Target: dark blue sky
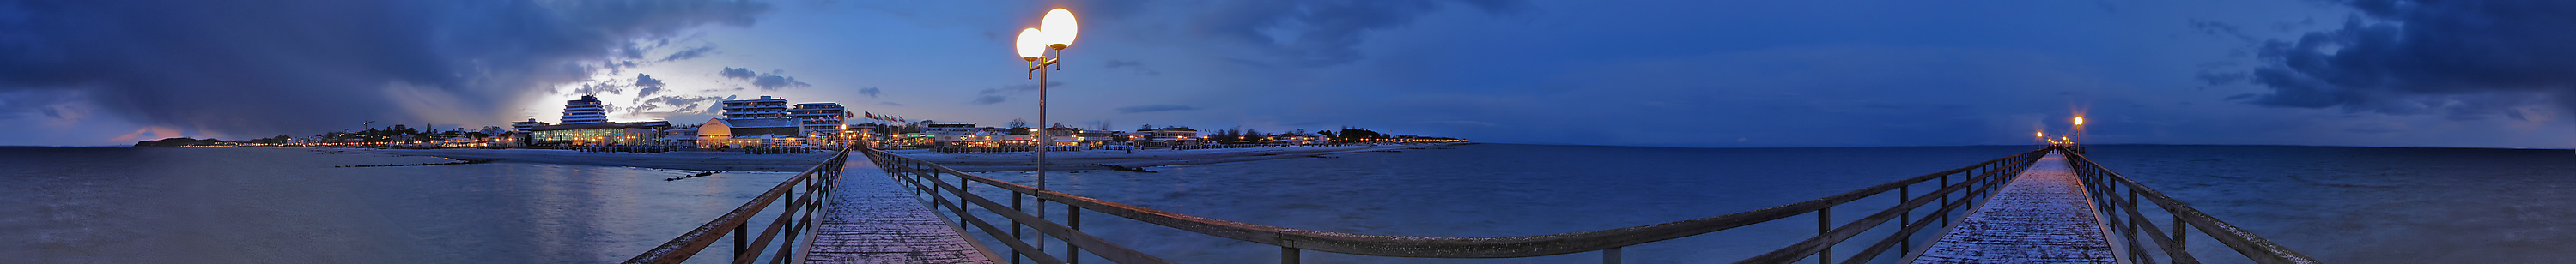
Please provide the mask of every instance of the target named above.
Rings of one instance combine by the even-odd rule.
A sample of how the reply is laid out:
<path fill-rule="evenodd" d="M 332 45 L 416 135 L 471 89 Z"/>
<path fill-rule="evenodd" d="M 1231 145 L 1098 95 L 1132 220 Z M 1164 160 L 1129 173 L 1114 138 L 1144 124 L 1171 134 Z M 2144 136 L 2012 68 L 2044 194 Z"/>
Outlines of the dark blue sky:
<path fill-rule="evenodd" d="M 531 118 L 553 122 L 564 99 L 596 93 L 616 109 L 612 120 L 703 121 L 715 99 L 776 95 L 800 102 L 832 101 L 870 112 L 922 119 L 993 124 L 1034 116 L 1035 80 L 1026 80 L 1009 42 L 1048 8 L 1066 7 L 1081 18 L 1083 30 L 1051 95 L 1052 118 L 1068 125 L 1128 130 L 1147 124 L 1277 131 L 1357 126 L 1395 133 L 1453 136 L 1491 142 L 1712 147 L 1888 146 L 2029 143 L 2033 130 L 2062 130 L 2068 117 L 2085 112 L 2095 142 L 2576 148 L 2576 128 L 2567 121 L 2576 90 L 2576 13 L 2576 4 L 2562 1 L 2216 1 L 1080 1 L 1029 3 L 897 3 L 821 1 L 69 1 L 0 0 L 0 127 L 0 145 L 123 145 L 141 139 L 182 136 L 234 139 L 357 129 L 362 121 L 478 127 Z"/>

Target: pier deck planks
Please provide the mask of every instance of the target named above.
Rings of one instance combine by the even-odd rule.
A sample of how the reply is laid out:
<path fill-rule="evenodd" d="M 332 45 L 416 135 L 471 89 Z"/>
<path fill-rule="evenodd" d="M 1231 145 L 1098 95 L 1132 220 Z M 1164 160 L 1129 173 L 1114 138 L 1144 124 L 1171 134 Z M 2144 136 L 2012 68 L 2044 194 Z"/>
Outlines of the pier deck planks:
<path fill-rule="evenodd" d="M 2115 263 L 2114 253 L 2103 231 L 2091 202 L 2063 156 L 2050 154 L 1993 195 L 1993 199 L 1964 218 L 1960 223 L 1927 249 L 1914 263 Z"/>
<path fill-rule="evenodd" d="M 994 263 L 993 258 L 935 214 L 866 159 L 854 157 L 849 162 L 841 183 L 834 192 L 833 204 L 818 228 L 806 261 L 814 263 Z"/>

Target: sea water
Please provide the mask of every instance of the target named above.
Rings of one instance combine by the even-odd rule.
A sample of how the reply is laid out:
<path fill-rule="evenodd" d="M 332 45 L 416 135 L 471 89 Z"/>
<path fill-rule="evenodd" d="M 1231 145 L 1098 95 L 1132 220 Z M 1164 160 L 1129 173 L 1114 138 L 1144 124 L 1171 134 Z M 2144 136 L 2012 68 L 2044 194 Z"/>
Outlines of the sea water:
<path fill-rule="evenodd" d="M 675 181 L 662 180 L 694 172 L 635 168 L 513 163 L 347 168 L 335 166 L 455 162 L 443 158 L 333 153 L 308 149 L 230 148 L 78 148 L 0 147 L 0 262 L 19 263 L 517 263 L 614 262 L 631 258 L 736 207 L 792 174 L 733 172 Z"/>

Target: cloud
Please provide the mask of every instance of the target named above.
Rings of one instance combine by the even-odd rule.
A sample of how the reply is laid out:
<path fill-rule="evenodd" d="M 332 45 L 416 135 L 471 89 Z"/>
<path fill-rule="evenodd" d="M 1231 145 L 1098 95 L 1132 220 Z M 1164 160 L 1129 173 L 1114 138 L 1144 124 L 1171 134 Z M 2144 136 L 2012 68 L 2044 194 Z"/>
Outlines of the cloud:
<path fill-rule="evenodd" d="M 1105 68 L 1113 69 L 1122 68 L 1133 68 L 1136 74 L 1150 76 L 1158 76 L 1162 73 L 1147 67 L 1142 62 L 1129 60 L 1108 60 L 1105 64 Z"/>
<path fill-rule="evenodd" d="M 810 87 L 811 85 L 805 82 L 797 81 L 794 78 L 785 76 L 764 74 L 754 79 L 753 85 L 763 90 L 773 91 L 785 88 L 789 88 Z"/>
<path fill-rule="evenodd" d="M 700 57 L 712 53 L 715 47 L 710 45 L 681 50 L 656 61 L 659 62 L 664 62 L 689 59 Z"/>
<path fill-rule="evenodd" d="M 87 1 L 0 2 L 0 64 L 0 93 L 36 90 L 78 90 L 101 114 L 145 126 L 198 134 L 301 134 L 338 129 L 362 121 L 468 123 L 505 119 L 515 98 L 550 87 L 586 82 L 596 72 L 610 71 L 622 55 L 617 48 L 669 38 L 685 30 L 707 25 L 747 26 L 772 8 L 766 3 L 726 0 L 603 1 L 500 1 L 294 0 L 238 2 L 194 1 L 91 0 Z M 422 104 L 392 94 L 471 99 Z M 438 105 L 437 111 L 422 112 L 387 106 Z"/>
<path fill-rule="evenodd" d="M 739 68 L 725 67 L 719 72 L 720 76 L 731 79 L 750 80 L 761 75 L 747 68 Z"/>
<path fill-rule="evenodd" d="M 1270 54 L 1291 65 L 1324 66 L 1344 64 L 1364 58 L 1356 46 L 1363 44 L 1366 33 L 1408 25 L 1419 17 L 1442 9 L 1445 2 L 1456 2 L 1488 13 L 1499 14 L 1516 12 L 1527 5 L 1518 1 L 1490 0 L 1437 1 L 1431 0 L 1389 0 L 1379 1 L 1362 0 L 1358 1 L 1252 1 L 1228 2 L 1192 18 L 1190 31 L 1196 34 L 1266 50 L 1256 54 Z"/>
<path fill-rule="evenodd" d="M 1489 122 L 1466 120 L 1440 120 L 1438 121 L 1422 121 L 1408 122 L 1414 124 L 1422 124 L 1448 126 L 1471 127 L 1494 127 L 1498 125 Z"/>
<path fill-rule="evenodd" d="M 2576 1 L 2442 1 L 2352 0 L 2338 2 L 2360 11 L 2363 17 L 2348 21 L 2336 30 L 2308 33 L 2296 39 L 2268 41 L 2258 47 L 2263 65 L 2244 73 L 2248 81 L 2272 89 L 2272 93 L 2252 97 L 2246 102 L 2266 106 L 2300 108 L 2338 108 L 2350 112 L 2366 112 L 2398 115 L 2441 114 L 2456 120 L 2498 115 L 2521 106 L 2550 105 L 2562 111 L 2576 110 L 2576 38 L 2567 37 L 2566 28 L 2576 22 Z"/>
<path fill-rule="evenodd" d="M 876 87 L 867 87 L 859 90 L 859 93 L 866 95 L 872 98 L 876 98 L 881 94 L 881 90 Z"/>
<path fill-rule="evenodd" d="M 898 103 L 889 101 L 882 101 L 877 104 L 891 106 L 905 106 L 905 104 Z"/>
<path fill-rule="evenodd" d="M 1018 85 L 1008 85 L 998 88 L 990 88 L 979 91 L 977 97 L 971 103 L 986 105 L 1003 102 L 1008 99 L 1007 95 L 1036 91 L 1043 87 L 1036 84 L 1022 84 Z M 1045 88 L 1053 89 L 1057 88 L 1061 88 L 1067 83 L 1059 81 L 1049 82 Z"/>
<path fill-rule="evenodd" d="M 1198 110 L 1199 108 L 1184 105 L 1168 104 L 1159 104 L 1155 105 L 1145 105 L 1122 107 L 1115 109 L 1121 113 L 1143 113 L 1154 112 L 1175 111 Z"/>
<path fill-rule="evenodd" d="M 618 94 L 622 94 L 622 90 L 628 86 L 615 80 L 608 80 L 592 83 L 584 83 L 581 87 L 574 90 L 571 94 L 578 95 Z"/>
<path fill-rule="evenodd" d="M 641 104 L 632 107 L 620 109 L 622 113 L 650 118 L 668 119 L 674 116 L 687 115 L 710 115 L 718 113 L 722 106 L 721 101 L 731 99 L 731 97 L 699 96 L 662 96 L 645 99 Z"/>

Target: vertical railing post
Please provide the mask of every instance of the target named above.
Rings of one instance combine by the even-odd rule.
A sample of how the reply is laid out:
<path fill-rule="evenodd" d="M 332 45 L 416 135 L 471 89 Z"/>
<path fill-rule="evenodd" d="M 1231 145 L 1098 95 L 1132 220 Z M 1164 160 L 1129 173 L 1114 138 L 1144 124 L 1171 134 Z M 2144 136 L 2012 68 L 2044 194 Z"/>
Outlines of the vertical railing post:
<path fill-rule="evenodd" d="M 1608 249 L 1602 250 L 1603 255 L 1602 264 L 1618 264 L 1622 262 L 1623 254 L 1623 247 L 1613 247 Z"/>
<path fill-rule="evenodd" d="M 1831 206 L 1827 206 L 1818 210 L 1818 230 L 1819 236 L 1829 233 L 1830 229 L 1830 212 Z M 1817 256 L 1819 264 L 1830 264 L 1830 254 L 1832 246 L 1827 244 L 1824 249 L 1820 250 Z"/>
<path fill-rule="evenodd" d="M 1011 192 L 1012 204 L 1011 208 L 1015 211 L 1021 213 L 1027 213 L 1022 207 L 1022 195 L 1017 192 Z M 1022 235 L 1023 228 L 1019 225 L 1011 225 L 1010 235 L 1013 240 L 1026 241 Z M 1011 262 L 1015 264 L 1020 263 L 1021 255 L 1016 248 L 1008 249 Z M 1038 253 L 1043 254 L 1043 252 Z"/>
<path fill-rule="evenodd" d="M 2136 244 L 2138 228 L 2146 223 L 2147 219 L 2140 219 L 2133 216 L 2142 215 L 2137 213 L 2138 191 L 2135 187 L 2129 187 L 2128 192 L 2129 196 L 2124 210 L 2132 216 L 2129 220 L 2124 232 L 2125 239 L 2131 243 L 2130 247 L 2133 255 L 2142 262 L 2148 262 L 2152 259 L 2142 250 L 2144 246 Z M 2152 232 L 2155 230 L 2148 230 L 2147 231 Z"/>
<path fill-rule="evenodd" d="M 1282 264 L 1296 264 L 1301 262 L 1300 250 L 1296 248 L 1282 246 L 1280 248 L 1281 258 L 1280 260 Z"/>
<path fill-rule="evenodd" d="M 1911 226 L 1911 213 L 1915 208 L 1908 208 L 1901 212 L 1896 231 L 1902 232 L 1903 229 Z M 1898 207 L 1903 207 L 1906 202 L 1910 200 L 1910 184 L 1899 187 L 1900 193 L 1898 197 Z M 1900 245 L 1898 249 L 1900 253 L 1910 250 L 1910 241 L 1911 233 L 1892 234 L 1892 236 L 1897 236 L 1906 237 L 1906 239 L 1899 239 Z"/>
<path fill-rule="evenodd" d="M 1068 226 L 1072 232 L 1079 232 L 1081 224 L 1080 211 L 1077 207 L 1069 203 L 1065 203 Z M 1065 259 L 1069 260 L 1072 264 L 1080 264 L 1080 248 L 1072 245 L 1069 240 L 1066 244 L 1066 254 Z"/>
<path fill-rule="evenodd" d="M 745 250 L 747 250 L 747 222 L 738 224 L 734 229 L 734 246 L 731 256 L 738 259 Z"/>
<path fill-rule="evenodd" d="M 2187 241 L 2187 235 L 2185 227 L 2187 225 L 2179 214 L 2173 216 L 2172 224 L 2174 229 L 2171 238 L 2174 243 L 2168 251 L 2187 252 L 2187 245 L 2183 242 Z"/>

